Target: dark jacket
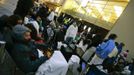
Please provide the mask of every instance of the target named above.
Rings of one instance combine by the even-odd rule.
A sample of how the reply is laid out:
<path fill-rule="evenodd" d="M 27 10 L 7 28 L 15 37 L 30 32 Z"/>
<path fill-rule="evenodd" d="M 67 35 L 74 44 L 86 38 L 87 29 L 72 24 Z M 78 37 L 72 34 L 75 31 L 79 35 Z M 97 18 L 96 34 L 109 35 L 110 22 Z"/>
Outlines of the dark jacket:
<path fill-rule="evenodd" d="M 13 33 L 14 45 L 12 53 L 13 57 L 13 58 L 15 61 L 17 65 L 22 71 L 26 73 L 31 72 L 35 72 L 41 64 L 47 60 L 47 57 L 43 56 L 43 57 L 38 58 L 38 53 L 36 48 L 37 47 L 33 45 L 35 44 L 31 44 L 30 41 L 25 41 L 22 35 L 24 34 L 24 33 L 27 29 L 26 30 L 24 26 L 24 29 L 22 25 L 21 27 L 20 25 L 21 29 L 17 29 L 20 27 L 18 26 L 19 27 L 14 28 L 16 27 L 13 28 Z M 33 59 L 31 58 L 35 57 L 35 59 Z M 23 30 L 25 31 L 22 31 Z"/>
<path fill-rule="evenodd" d="M 48 60 L 47 59 L 46 57 L 37 58 L 36 57 L 35 55 L 36 60 L 35 58 L 33 61 L 33 56 L 37 53 L 34 49 L 34 54 L 33 51 L 31 49 L 33 48 L 31 48 L 27 45 L 26 44 L 16 43 L 13 50 L 13 57 L 18 67 L 23 71 L 27 73 L 28 72 L 35 72 L 42 63 L 46 61 L 44 60 Z"/>
<path fill-rule="evenodd" d="M 3 37 L 6 42 L 6 43 L 5 47 L 9 54 L 11 54 L 12 48 L 13 50 L 13 44 L 14 46 L 12 38 L 12 30 L 9 28 L 5 28 L 3 33 Z"/>

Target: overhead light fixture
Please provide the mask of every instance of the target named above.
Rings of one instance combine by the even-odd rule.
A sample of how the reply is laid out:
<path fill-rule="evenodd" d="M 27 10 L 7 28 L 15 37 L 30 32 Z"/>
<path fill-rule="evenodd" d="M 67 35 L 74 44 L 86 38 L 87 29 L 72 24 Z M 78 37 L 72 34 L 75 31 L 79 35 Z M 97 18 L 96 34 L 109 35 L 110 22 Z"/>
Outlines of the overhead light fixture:
<path fill-rule="evenodd" d="M 101 14 L 102 10 L 102 9 L 100 5 L 98 4 L 94 4 L 94 5 Z"/>
<path fill-rule="evenodd" d="M 86 10 L 89 14 L 90 12 L 91 14 L 92 10 L 87 8 Z"/>
<path fill-rule="evenodd" d="M 124 9 L 120 6 L 114 6 L 114 9 L 117 17 L 119 17 L 121 14 L 123 10 Z"/>
<path fill-rule="evenodd" d="M 58 6 L 55 11 L 56 12 L 58 12 L 60 9 Z"/>
<path fill-rule="evenodd" d="M 94 14 L 92 14 L 92 17 L 96 18 L 98 17 Z"/>
<path fill-rule="evenodd" d="M 87 28 L 86 24 L 83 29 L 85 30 Z"/>
<path fill-rule="evenodd" d="M 81 21 L 83 19 L 80 18 L 79 20 Z"/>
<path fill-rule="evenodd" d="M 81 6 L 84 7 L 86 6 L 89 0 L 81 0 Z"/>
<path fill-rule="evenodd" d="M 108 16 L 103 16 L 103 19 L 108 22 L 111 16 L 110 15 Z"/>
<path fill-rule="evenodd" d="M 89 27 L 88 30 L 89 33 L 91 31 L 91 27 Z"/>

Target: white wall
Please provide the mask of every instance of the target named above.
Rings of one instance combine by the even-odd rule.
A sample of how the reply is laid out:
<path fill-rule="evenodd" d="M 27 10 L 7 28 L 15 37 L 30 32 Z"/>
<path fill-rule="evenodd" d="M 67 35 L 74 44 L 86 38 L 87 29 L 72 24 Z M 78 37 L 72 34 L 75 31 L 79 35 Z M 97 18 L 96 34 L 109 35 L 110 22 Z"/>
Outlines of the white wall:
<path fill-rule="evenodd" d="M 116 23 L 114 28 L 109 32 L 111 33 L 115 33 L 119 36 L 118 37 L 117 41 L 120 42 L 124 42 L 126 45 L 124 49 L 129 49 L 130 51 L 129 58 L 128 56 L 129 59 L 134 58 L 134 0 L 131 0 L 127 7 L 119 19 Z"/>

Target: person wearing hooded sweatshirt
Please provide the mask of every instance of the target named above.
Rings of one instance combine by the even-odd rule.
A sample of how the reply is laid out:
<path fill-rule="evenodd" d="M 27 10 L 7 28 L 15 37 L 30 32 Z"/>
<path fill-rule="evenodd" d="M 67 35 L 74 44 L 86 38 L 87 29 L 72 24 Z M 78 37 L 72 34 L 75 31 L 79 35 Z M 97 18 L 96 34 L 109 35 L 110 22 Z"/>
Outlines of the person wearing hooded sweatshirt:
<path fill-rule="evenodd" d="M 47 60 L 48 59 L 46 54 L 46 57 L 45 55 L 41 57 L 38 57 L 38 52 L 35 46 L 32 45 L 31 47 L 30 40 L 31 42 L 30 30 L 26 27 L 23 25 L 15 25 L 17 26 L 13 27 L 13 35 L 14 45 L 12 53 L 13 57 L 12 55 L 13 58 L 16 63 L 16 64 L 23 72 L 27 73 L 31 72 L 35 72 L 41 64 Z M 33 56 L 37 57 L 34 59 L 32 59 L 32 55 Z"/>

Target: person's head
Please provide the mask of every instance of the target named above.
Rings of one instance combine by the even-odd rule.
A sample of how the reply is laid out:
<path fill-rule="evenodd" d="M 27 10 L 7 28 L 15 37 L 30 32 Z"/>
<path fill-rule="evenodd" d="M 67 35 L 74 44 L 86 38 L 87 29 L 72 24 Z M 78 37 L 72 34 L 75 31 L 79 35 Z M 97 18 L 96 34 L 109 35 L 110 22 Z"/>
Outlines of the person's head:
<path fill-rule="evenodd" d="M 56 10 L 53 8 L 50 10 L 53 12 Z"/>
<path fill-rule="evenodd" d="M 64 25 L 62 25 L 58 28 L 61 30 L 65 29 L 64 28 Z"/>
<path fill-rule="evenodd" d="M 25 40 L 31 40 L 31 37 L 30 32 L 25 32 L 23 35 Z"/>
<path fill-rule="evenodd" d="M 37 15 L 36 18 L 37 21 L 41 21 L 41 17 Z"/>
<path fill-rule="evenodd" d="M 49 25 L 51 25 L 49 26 L 53 28 L 55 23 L 54 21 L 51 21 Z"/>
<path fill-rule="evenodd" d="M 125 44 L 121 42 L 120 44 L 123 48 L 125 45 Z"/>
<path fill-rule="evenodd" d="M 126 50 L 127 53 L 129 53 L 129 50 Z"/>
<path fill-rule="evenodd" d="M 120 44 L 117 42 L 115 42 L 115 45 L 118 46 Z"/>
<path fill-rule="evenodd" d="M 6 27 L 7 22 L 6 22 L 8 18 L 8 16 L 6 15 L 2 15 L 0 18 L 0 32 L 3 31 L 4 27 Z"/>
<path fill-rule="evenodd" d="M 115 34 L 110 34 L 108 38 L 109 39 L 115 40 L 117 37 L 117 35 Z"/>
<path fill-rule="evenodd" d="M 29 18 L 31 17 L 31 13 L 29 11 L 28 14 L 27 13 L 26 17 Z"/>
<path fill-rule="evenodd" d="M 23 20 L 22 19 L 18 19 L 17 22 L 17 24 L 22 24 L 23 22 Z"/>
<path fill-rule="evenodd" d="M 15 18 L 13 19 L 16 20 L 16 26 L 18 24 L 22 24 L 23 22 L 22 18 L 18 15 L 14 15 Z"/>
<path fill-rule="evenodd" d="M 27 24 L 24 26 L 28 27 L 31 31 L 31 38 L 35 40 L 37 39 L 37 31 L 35 27 L 31 24 Z"/>
<path fill-rule="evenodd" d="M 76 28 L 77 25 L 76 20 L 75 22 L 74 20 L 73 24 Z"/>
<path fill-rule="evenodd" d="M 9 27 L 12 27 L 18 24 L 22 24 L 23 22 L 22 18 L 18 15 L 13 15 L 9 16 L 9 18 L 7 19 L 7 23 Z"/>
<path fill-rule="evenodd" d="M 13 34 L 14 39 L 20 42 L 29 42 L 31 39 L 31 35 L 30 34 L 31 30 L 23 25 L 15 25 L 17 26 L 13 27 L 13 32 L 14 36 Z"/>

